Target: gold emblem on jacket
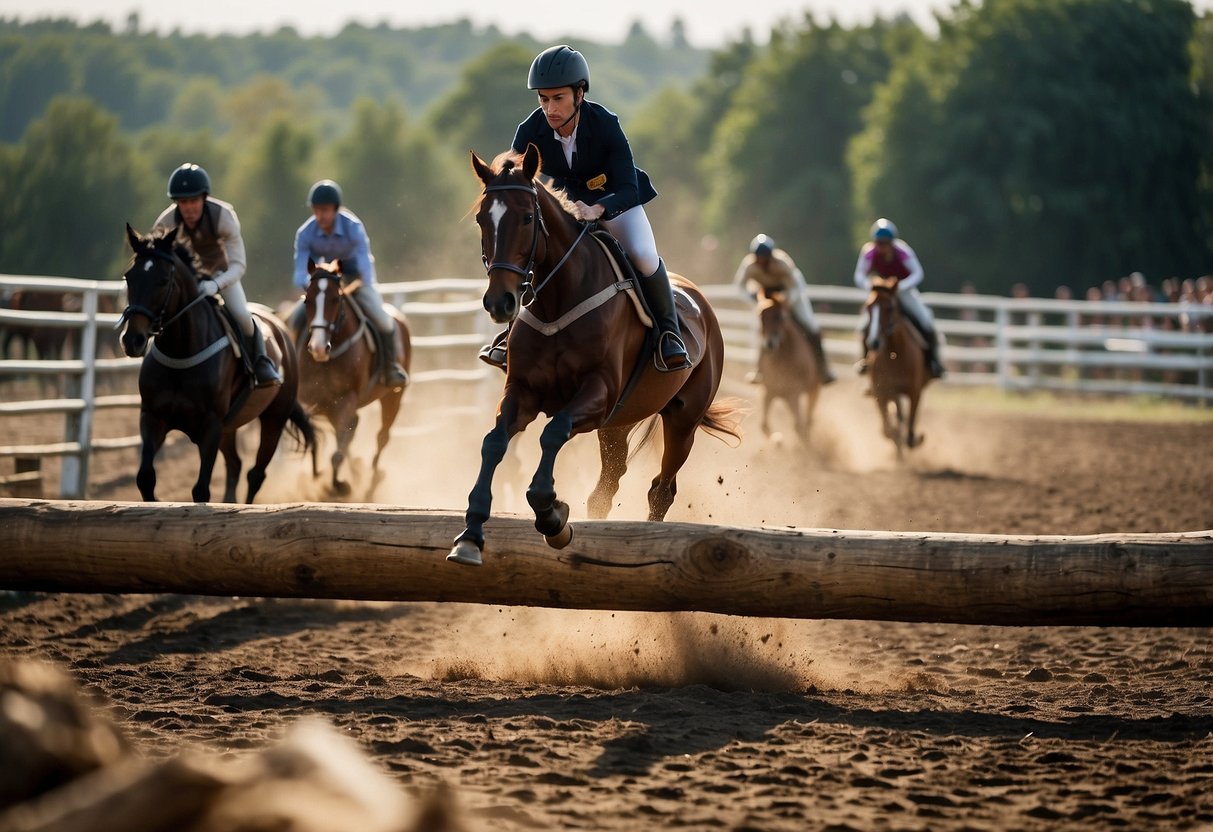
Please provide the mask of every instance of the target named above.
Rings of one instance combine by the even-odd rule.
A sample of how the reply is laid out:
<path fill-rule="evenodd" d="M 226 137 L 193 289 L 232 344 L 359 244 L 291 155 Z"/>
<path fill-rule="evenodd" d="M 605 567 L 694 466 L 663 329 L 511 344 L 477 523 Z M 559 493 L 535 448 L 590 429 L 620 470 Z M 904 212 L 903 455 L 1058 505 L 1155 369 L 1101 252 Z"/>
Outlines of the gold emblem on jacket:
<path fill-rule="evenodd" d="M 600 174 L 586 181 L 586 185 L 588 189 L 597 191 L 604 189 L 607 181 L 607 177 L 606 174 Z"/>

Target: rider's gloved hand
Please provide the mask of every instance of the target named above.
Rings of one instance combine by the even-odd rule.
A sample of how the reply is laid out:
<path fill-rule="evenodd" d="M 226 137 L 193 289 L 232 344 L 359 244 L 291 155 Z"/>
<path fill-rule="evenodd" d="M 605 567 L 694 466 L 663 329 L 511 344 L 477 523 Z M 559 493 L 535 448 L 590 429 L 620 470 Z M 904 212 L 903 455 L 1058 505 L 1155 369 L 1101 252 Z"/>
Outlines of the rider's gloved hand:
<path fill-rule="evenodd" d="M 213 296 L 219 293 L 219 287 L 216 281 L 208 278 L 201 281 L 200 280 L 198 292 L 199 296 Z"/>
<path fill-rule="evenodd" d="M 577 216 L 581 220 L 587 222 L 599 219 L 603 216 L 605 209 L 600 205 L 589 205 L 579 200 L 574 203 Z"/>

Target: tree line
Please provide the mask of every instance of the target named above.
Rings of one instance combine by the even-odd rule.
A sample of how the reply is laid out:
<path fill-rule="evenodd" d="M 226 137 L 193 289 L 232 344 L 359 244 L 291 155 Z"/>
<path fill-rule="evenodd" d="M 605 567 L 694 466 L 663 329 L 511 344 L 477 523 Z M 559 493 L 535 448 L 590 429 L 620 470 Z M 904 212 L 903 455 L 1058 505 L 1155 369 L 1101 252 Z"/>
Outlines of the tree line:
<path fill-rule="evenodd" d="M 1003 293 L 1018 282 L 1047 295 L 1059 281 L 1082 287 L 1137 270 L 1158 278 L 1213 272 L 1213 19 L 1198 18 L 1186 0 L 986 0 L 957 3 L 929 33 L 905 18 L 849 27 L 808 18 L 780 26 L 761 44 L 748 32 L 710 54 L 687 43 L 679 25 L 660 38 L 635 25 L 624 42 L 610 45 L 573 41 L 589 57 L 594 75 L 590 97 L 621 113 L 638 163 L 650 173 L 662 196 L 648 209 L 671 267 L 703 282 L 727 280 L 753 234 L 768 232 L 795 257 L 812 283 L 846 283 L 868 225 L 877 216 L 892 216 L 925 263 L 929 288 Z M 163 205 L 167 173 L 187 159 L 209 168 L 219 196 L 236 204 L 249 250 L 251 294 L 270 301 L 289 292 L 290 248 L 309 182 L 324 175 L 341 181 L 352 207 L 367 222 L 385 279 L 477 273 L 479 240 L 466 211 L 477 190 L 465 164 L 469 148 L 489 157 L 508 146 L 515 126 L 536 104 L 524 81 L 530 60 L 545 44 L 462 23 L 416 30 L 350 26 L 330 38 L 303 38 L 288 28 L 272 34 L 213 38 L 144 32 L 133 18 L 123 31 L 62 21 L 0 22 L 0 181 L 8 185 L 0 209 L 0 272 L 92 276 L 120 274 L 122 221 L 145 228 Z"/>

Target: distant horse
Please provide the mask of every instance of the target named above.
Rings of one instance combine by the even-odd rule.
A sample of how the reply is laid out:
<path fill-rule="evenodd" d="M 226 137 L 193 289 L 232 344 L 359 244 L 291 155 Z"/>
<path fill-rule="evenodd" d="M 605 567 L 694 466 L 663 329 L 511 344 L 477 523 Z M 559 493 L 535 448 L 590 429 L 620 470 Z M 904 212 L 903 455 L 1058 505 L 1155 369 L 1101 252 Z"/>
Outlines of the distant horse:
<path fill-rule="evenodd" d="M 524 155 L 505 154 L 491 167 L 473 153 L 471 166 L 485 188 L 474 208 L 489 282 L 482 303 L 496 323 L 514 322 L 507 344 L 507 375 L 495 425 L 483 441 L 481 470 L 469 498 L 465 529 L 458 537 L 447 559 L 479 565 L 484 542 L 483 525 L 490 516 L 493 475 L 511 440 L 542 412 L 552 417 L 540 436 L 541 460 L 526 494 L 538 529 L 555 548 L 566 546 L 572 538 L 568 505 L 557 499 L 553 474 L 557 455 L 573 435 L 598 430 L 602 470 L 588 505 L 591 517 L 606 517 L 627 466 L 630 428 L 659 414 L 663 425 L 664 448 L 660 471 L 648 492 L 649 520 L 663 520 L 677 491 L 676 475 L 688 457 L 697 429 L 739 438 L 734 406 L 714 402 L 723 369 L 724 346 L 718 322 L 705 297 L 688 279 L 671 275 L 693 367 L 661 374 L 652 367 L 651 350 L 654 342 L 605 248 L 571 213 L 570 204 L 534 180 L 540 166 L 540 152 L 531 144 Z"/>
<path fill-rule="evenodd" d="M 16 358 L 25 359 L 32 347 L 37 360 L 59 360 L 65 358 L 65 352 L 73 341 L 73 332 L 70 328 L 59 326 L 42 326 L 32 323 L 16 323 L 6 325 L 0 347 L 0 357 L 8 357 L 16 344 L 17 350 Z M 14 291 L 9 298 L 8 309 L 35 312 L 80 312 L 79 299 L 65 292 L 22 288 Z"/>
<path fill-rule="evenodd" d="M 762 337 L 758 366 L 764 389 L 762 428 L 764 434 L 770 436 L 769 417 L 772 403 L 777 400 L 783 400 L 792 413 L 797 434 L 803 444 L 807 445 L 810 426 L 822 385 L 821 374 L 811 346 L 795 319 L 784 292 L 771 292 L 758 306 Z"/>
<path fill-rule="evenodd" d="M 359 419 L 357 411 L 375 401 L 380 402 L 381 420 L 373 463 L 373 479 L 367 493 L 368 499 L 384 477 L 378 463 L 401 405 L 404 388 L 391 389 L 383 385 L 377 363 L 367 338 L 374 338 L 373 323 L 365 320 L 352 295 L 358 282 L 343 286 L 342 265 L 339 261 L 318 266 L 309 260 L 308 268 L 311 278 L 304 297 L 306 319 L 309 323 L 310 336 L 297 344 L 300 370 L 299 399 L 310 413 L 325 418 L 335 431 L 337 447 L 332 456 L 332 488 L 337 494 L 348 495 L 351 486 L 339 478 L 340 466 L 347 456 Z M 390 304 L 384 306 L 396 322 L 396 337 L 402 341 L 406 372 L 411 359 L 410 331 L 404 316 Z M 392 344 L 380 344 L 377 349 L 392 350 Z"/>
<path fill-rule="evenodd" d="M 901 309 L 897 296 L 897 280 L 875 278 L 872 282 L 872 289 L 864 308 L 868 315 L 865 338 L 868 349 L 867 359 L 874 397 L 881 415 L 884 435 L 895 443 L 900 458 L 904 448 L 915 448 L 925 438 L 916 432 L 916 419 L 922 391 L 929 380 L 925 358 L 925 350 L 918 334 Z M 895 406 L 896 421 L 890 420 L 889 403 Z M 908 402 L 908 418 L 903 406 L 903 398 Z"/>
<path fill-rule="evenodd" d="M 259 417 L 260 443 L 254 466 L 248 473 L 247 503 L 252 503 L 265 478 L 265 472 L 288 422 L 294 425 L 315 457 L 314 434 L 309 420 L 296 398 L 298 370 L 291 340 L 284 327 L 267 308 L 253 305 L 253 318 L 264 334 L 267 352 L 281 369 L 283 383 L 275 388 L 253 389 L 241 358 L 234 355 L 229 340 L 240 340 L 238 327 L 226 331 L 214 298 L 198 298 L 197 262 L 189 249 L 175 244 L 177 229 L 144 237 L 127 225 L 128 240 L 135 257 L 125 276 L 129 304 L 123 312 L 124 329 L 121 342 L 128 357 L 144 357 L 139 376 L 142 458 L 136 481 L 144 501 L 155 501 L 154 458 L 170 430 L 181 430 L 198 446 L 201 465 L 192 493 L 195 502 L 209 502 L 211 474 L 219 451 L 223 452 L 226 470 L 225 502 L 234 502 L 242 464 L 237 451 L 237 428 Z"/>

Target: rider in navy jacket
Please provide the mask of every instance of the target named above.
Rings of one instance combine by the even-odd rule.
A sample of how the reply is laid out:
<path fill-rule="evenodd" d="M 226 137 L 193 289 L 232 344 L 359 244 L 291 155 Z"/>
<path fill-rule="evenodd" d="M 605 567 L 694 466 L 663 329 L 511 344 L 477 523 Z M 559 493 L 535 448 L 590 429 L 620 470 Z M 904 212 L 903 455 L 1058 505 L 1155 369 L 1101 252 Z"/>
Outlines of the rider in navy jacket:
<path fill-rule="evenodd" d="M 587 222 L 597 220 L 619 241 L 639 276 L 640 287 L 652 312 L 659 332 L 658 353 L 654 360 L 660 371 L 686 370 L 691 364 L 680 333 L 669 275 L 658 253 L 652 229 L 642 206 L 658 195 L 645 172 L 635 165 L 629 144 L 616 115 L 601 105 L 584 99 L 589 87 L 589 68 L 582 54 L 562 44 L 545 50 L 531 64 L 527 88 L 537 91 L 540 106 L 518 127 L 512 145 L 515 151 L 524 152 L 529 144 L 535 144 L 540 152 L 543 173 L 572 200 L 579 219 Z M 504 368 L 506 356 L 502 337 L 481 351 L 483 361 Z"/>

